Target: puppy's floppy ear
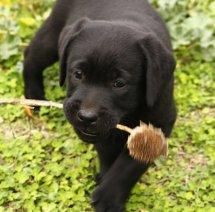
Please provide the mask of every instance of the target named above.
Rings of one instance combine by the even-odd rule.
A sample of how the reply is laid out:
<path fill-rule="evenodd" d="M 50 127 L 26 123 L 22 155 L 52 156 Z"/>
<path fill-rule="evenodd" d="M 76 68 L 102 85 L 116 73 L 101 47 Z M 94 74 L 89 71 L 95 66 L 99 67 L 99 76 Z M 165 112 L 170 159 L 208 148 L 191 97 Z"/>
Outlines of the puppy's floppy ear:
<path fill-rule="evenodd" d="M 75 22 L 74 24 L 66 26 L 62 31 L 60 35 L 58 46 L 59 46 L 58 51 L 59 49 L 58 55 L 59 53 L 60 63 L 60 78 L 59 83 L 61 87 L 64 84 L 66 76 L 67 65 L 67 61 L 68 51 L 67 53 L 68 48 L 73 40 L 78 36 L 84 27 L 85 27 L 86 23 L 90 21 L 90 19 L 86 18 L 82 18 Z"/>
<path fill-rule="evenodd" d="M 147 106 L 152 107 L 158 98 L 160 93 L 163 85 L 170 80 L 173 75 L 173 72 L 175 68 L 175 61 L 172 54 L 171 50 L 167 49 L 159 40 L 155 35 L 150 34 L 146 34 L 142 40 L 140 42 L 141 49 L 143 50 L 147 65 L 146 82 L 146 96 Z"/>

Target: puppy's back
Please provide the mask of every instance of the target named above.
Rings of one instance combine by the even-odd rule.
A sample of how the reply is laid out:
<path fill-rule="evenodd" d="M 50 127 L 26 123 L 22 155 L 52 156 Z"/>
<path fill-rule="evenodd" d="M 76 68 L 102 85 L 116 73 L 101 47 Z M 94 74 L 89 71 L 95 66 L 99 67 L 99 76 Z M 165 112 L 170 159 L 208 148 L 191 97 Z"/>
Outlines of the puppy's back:
<path fill-rule="evenodd" d="M 58 0 L 54 8 L 50 18 L 54 19 L 55 24 L 57 22 L 61 24 L 62 26 L 73 23 L 80 18 L 87 17 L 93 20 L 99 20 L 132 22 L 137 25 L 139 25 L 140 29 L 147 32 L 152 31 L 159 36 L 160 39 L 170 47 L 169 38 L 168 32 L 162 19 L 146 0 L 85 0 Z"/>

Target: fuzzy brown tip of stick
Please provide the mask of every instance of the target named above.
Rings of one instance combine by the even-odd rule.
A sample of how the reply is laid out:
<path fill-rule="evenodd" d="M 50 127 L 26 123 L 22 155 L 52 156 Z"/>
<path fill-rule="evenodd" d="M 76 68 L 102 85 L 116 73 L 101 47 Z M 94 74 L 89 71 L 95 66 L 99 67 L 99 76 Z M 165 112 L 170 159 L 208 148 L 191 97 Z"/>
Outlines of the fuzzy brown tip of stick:
<path fill-rule="evenodd" d="M 160 129 L 155 128 L 151 125 L 147 125 L 143 123 L 141 123 L 141 125 L 133 129 L 131 129 L 125 126 L 121 125 L 117 125 L 117 128 L 128 132 L 130 135 L 128 138 L 127 144 L 129 151 L 130 154 L 133 158 L 142 162 L 146 162 L 147 163 L 152 162 L 157 158 L 162 155 L 167 157 L 167 151 L 168 149 L 167 142 L 164 135 Z"/>
<path fill-rule="evenodd" d="M 132 132 L 128 138 L 128 142 L 127 143 L 130 155 L 134 158 L 140 161 L 145 162 L 152 162 L 157 158 L 162 155 L 165 156 L 167 155 L 167 149 L 168 149 L 166 140 L 161 130 L 155 128 L 151 125 L 140 124 L 142 125 L 135 128 L 134 128 Z"/>

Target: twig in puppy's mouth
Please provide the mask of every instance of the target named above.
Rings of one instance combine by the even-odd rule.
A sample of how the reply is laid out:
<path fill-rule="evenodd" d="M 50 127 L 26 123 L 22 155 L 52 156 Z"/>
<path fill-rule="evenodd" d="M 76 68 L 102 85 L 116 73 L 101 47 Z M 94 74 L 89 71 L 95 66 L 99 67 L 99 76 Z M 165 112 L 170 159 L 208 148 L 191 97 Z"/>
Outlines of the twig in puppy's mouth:
<path fill-rule="evenodd" d="M 53 107 L 62 109 L 63 108 L 63 104 L 61 103 L 50 101 L 43 100 L 27 99 L 0 99 L 0 105 L 7 104 L 20 105 L 29 106 L 33 107 L 38 106 Z"/>
<path fill-rule="evenodd" d="M 126 126 L 119 124 L 115 127 L 123 131 L 130 133 L 130 136 L 128 137 L 127 146 L 129 150 L 130 155 L 134 158 L 142 162 L 151 162 L 161 155 L 167 155 L 168 145 L 164 135 L 163 132 L 159 129 L 154 128 L 152 125 L 147 125 L 143 123 L 141 123 L 139 127 L 132 129 Z M 34 107 L 37 106 L 53 107 L 62 109 L 64 104 L 51 101 L 42 100 L 26 99 L 0 99 L 0 105 L 7 104 L 21 105 Z M 88 133 L 84 131 L 80 131 L 84 136 L 95 137 L 96 135 Z"/>

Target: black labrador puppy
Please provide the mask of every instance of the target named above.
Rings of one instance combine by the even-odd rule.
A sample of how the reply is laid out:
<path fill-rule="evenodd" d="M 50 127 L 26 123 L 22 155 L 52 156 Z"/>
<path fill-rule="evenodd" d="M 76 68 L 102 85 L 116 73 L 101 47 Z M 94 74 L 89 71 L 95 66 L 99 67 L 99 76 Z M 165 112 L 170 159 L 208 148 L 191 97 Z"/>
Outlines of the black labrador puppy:
<path fill-rule="evenodd" d="M 66 81 L 67 93 L 64 103 L 64 111 L 67 118 L 81 139 L 86 142 L 93 143 L 98 153 L 100 164 L 100 172 L 97 178 L 98 186 L 92 196 L 92 202 L 97 212 L 113 212 L 124 211 L 125 203 L 129 196 L 131 190 L 142 174 L 146 171 L 150 164 L 139 163 L 130 157 L 125 146 L 128 134 L 115 129 L 116 124 L 121 123 L 131 127 L 138 125 L 140 120 L 146 123 L 150 123 L 163 130 L 165 136 L 169 137 L 176 118 L 176 111 L 173 96 L 173 74 L 175 67 L 175 62 L 173 57 L 169 35 L 164 23 L 159 16 L 145 0 L 58 0 L 55 5 L 51 14 L 39 30 L 25 53 L 24 70 L 25 94 L 26 98 L 39 99 L 45 99 L 42 71 L 60 59 L 60 83 L 61 87 Z"/>

